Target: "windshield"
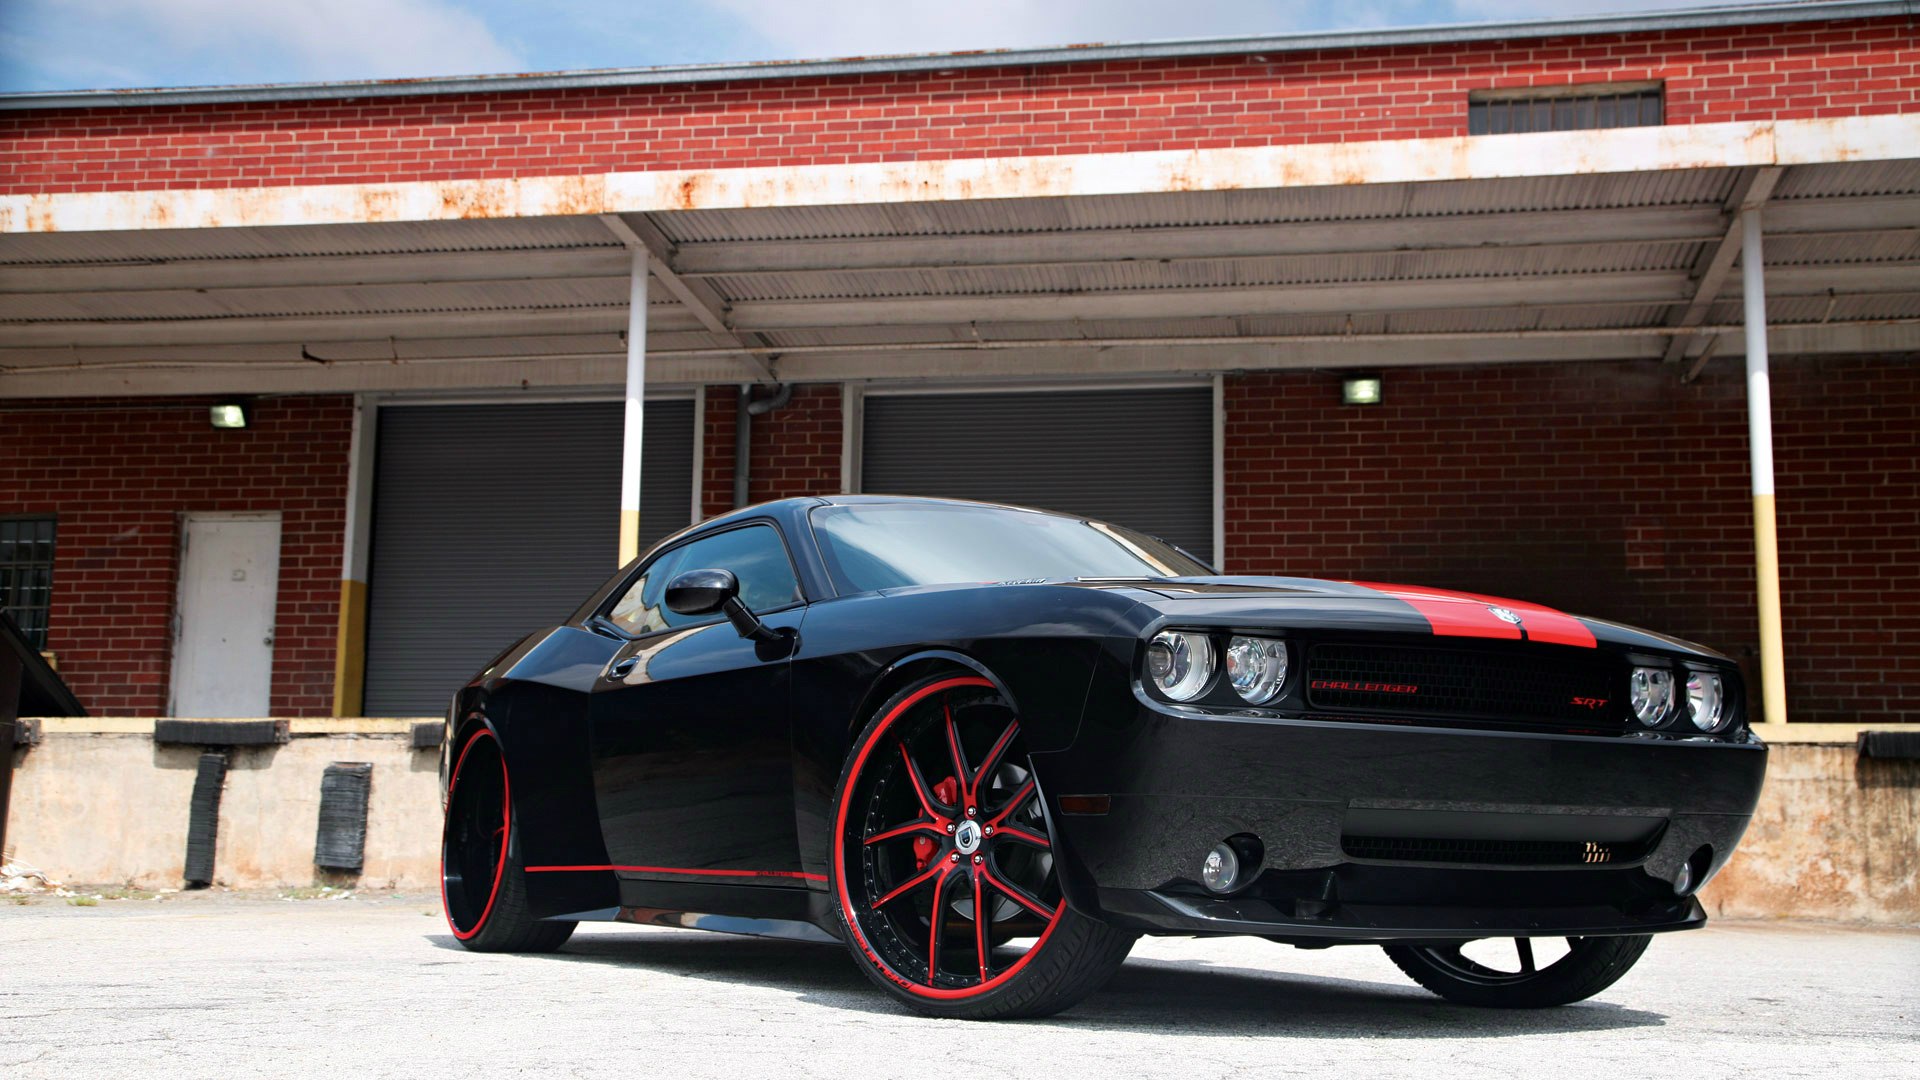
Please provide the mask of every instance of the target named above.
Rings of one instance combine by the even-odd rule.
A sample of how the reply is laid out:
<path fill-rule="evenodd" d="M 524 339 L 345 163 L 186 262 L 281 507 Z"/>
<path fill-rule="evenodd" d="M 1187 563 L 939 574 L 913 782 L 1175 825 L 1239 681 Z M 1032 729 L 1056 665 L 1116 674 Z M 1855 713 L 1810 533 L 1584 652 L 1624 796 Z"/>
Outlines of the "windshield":
<path fill-rule="evenodd" d="M 816 538 L 837 590 L 843 594 L 909 586 L 953 583 L 1194 576 L 1210 574 L 1208 568 L 1164 542 L 1119 527 L 1080 519 L 997 507 L 932 503 L 882 503 L 823 507 L 810 514 Z"/>

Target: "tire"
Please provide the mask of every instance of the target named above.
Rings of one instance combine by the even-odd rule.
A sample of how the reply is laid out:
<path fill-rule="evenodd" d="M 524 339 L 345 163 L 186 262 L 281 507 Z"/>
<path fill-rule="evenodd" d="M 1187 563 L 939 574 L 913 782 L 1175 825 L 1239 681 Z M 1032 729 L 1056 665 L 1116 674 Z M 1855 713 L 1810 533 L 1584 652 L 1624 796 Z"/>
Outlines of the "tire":
<path fill-rule="evenodd" d="M 1450 1001 L 1466 1005 L 1507 1008 L 1548 1008 L 1584 1000 L 1611 986 L 1631 968 L 1649 946 L 1650 935 L 1567 938 L 1567 954 L 1542 967 L 1533 967 L 1533 939 L 1515 939 L 1514 971 L 1464 955 L 1463 947 L 1472 943 L 1440 945 L 1386 945 L 1384 950 L 1400 969 L 1422 987 Z"/>
<path fill-rule="evenodd" d="M 449 785 L 441 864 L 441 891 L 446 920 L 456 939 L 469 950 L 485 952 L 551 953 L 567 941 L 577 923 L 535 920 L 529 912 L 518 824 L 512 812 L 511 785 L 497 735 L 482 727 L 468 737 L 457 754 Z"/>
<path fill-rule="evenodd" d="M 1052 842 L 1013 711 L 991 682 L 976 675 L 949 674 L 924 679 L 898 692 L 876 712 L 857 739 L 836 788 L 831 882 L 843 932 L 856 964 L 892 998 L 925 1015 L 966 1019 L 1010 1019 L 1050 1015 L 1074 1005 L 1098 989 L 1123 963 L 1137 936 L 1070 909 L 1060 891 Z M 1009 941 L 1032 939 L 1024 953 L 1006 950 Z"/>

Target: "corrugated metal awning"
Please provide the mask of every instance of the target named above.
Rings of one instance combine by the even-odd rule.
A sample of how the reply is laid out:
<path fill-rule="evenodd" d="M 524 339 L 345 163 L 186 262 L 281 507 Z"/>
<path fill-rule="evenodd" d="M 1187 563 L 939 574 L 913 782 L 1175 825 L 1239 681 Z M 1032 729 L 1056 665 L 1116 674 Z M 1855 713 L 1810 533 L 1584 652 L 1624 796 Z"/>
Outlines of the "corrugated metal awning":
<path fill-rule="evenodd" d="M 781 379 L 994 377 L 1609 358 L 1691 359 L 1711 349 L 1738 354 L 1738 273 L 1705 299 L 1699 282 L 1761 168 L 1701 168 L 1569 176 L 1023 199 L 683 211 L 624 215 L 623 222 L 665 238 L 664 268 L 714 301 L 705 319 L 668 288 L 652 289 L 649 346 L 658 382 L 726 382 L 758 377 L 740 351 L 758 347 Z M 599 217 L 532 217 L 492 220 L 0 235 L 0 396 L 613 384 L 620 380 L 628 250 Z M 1767 177 L 1768 295 L 1776 352 L 1920 350 L 1920 159 L 1788 166 Z M 1675 329 L 1691 306 L 1702 331 Z"/>

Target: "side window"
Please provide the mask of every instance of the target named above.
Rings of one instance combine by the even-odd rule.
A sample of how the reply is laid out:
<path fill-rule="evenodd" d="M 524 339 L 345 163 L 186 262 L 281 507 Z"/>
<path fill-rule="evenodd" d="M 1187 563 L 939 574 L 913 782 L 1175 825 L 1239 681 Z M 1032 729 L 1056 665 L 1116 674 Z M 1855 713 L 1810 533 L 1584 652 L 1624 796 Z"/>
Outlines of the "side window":
<path fill-rule="evenodd" d="M 752 525 L 705 538 L 661 554 L 649 565 L 609 612 L 609 619 L 628 634 L 639 635 L 710 618 L 678 615 L 664 607 L 664 592 L 669 581 L 684 571 L 698 569 L 724 569 L 733 572 L 740 582 L 742 601 L 755 613 L 783 607 L 802 598 L 785 546 L 776 530 L 768 525 Z"/>

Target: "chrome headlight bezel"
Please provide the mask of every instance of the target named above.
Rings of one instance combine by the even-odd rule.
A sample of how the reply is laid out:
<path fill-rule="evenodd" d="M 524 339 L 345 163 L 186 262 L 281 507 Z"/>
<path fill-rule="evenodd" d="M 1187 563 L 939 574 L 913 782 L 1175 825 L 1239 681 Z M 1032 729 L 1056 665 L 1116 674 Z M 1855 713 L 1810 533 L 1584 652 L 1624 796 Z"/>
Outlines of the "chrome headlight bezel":
<path fill-rule="evenodd" d="M 1213 641 L 1207 633 L 1163 629 L 1148 641 L 1142 674 L 1144 679 L 1156 692 L 1172 701 L 1191 702 L 1203 696 L 1214 681 L 1217 666 Z"/>
<path fill-rule="evenodd" d="M 1717 672 L 1691 668 L 1687 671 L 1681 695 L 1687 716 L 1693 727 L 1703 733 L 1716 733 L 1726 729 L 1731 715 L 1727 700 L 1727 680 Z"/>
<path fill-rule="evenodd" d="M 1281 695 L 1285 688 L 1290 665 L 1286 643 L 1281 639 L 1248 635 L 1231 635 L 1228 641 L 1224 666 L 1228 683 L 1239 698 L 1247 704 L 1256 706 L 1268 704 Z"/>
<path fill-rule="evenodd" d="M 1628 697 L 1630 709 L 1636 721 L 1646 728 L 1661 728 L 1673 718 L 1676 704 L 1676 682 L 1674 669 L 1665 666 L 1635 665 L 1629 674 Z"/>

